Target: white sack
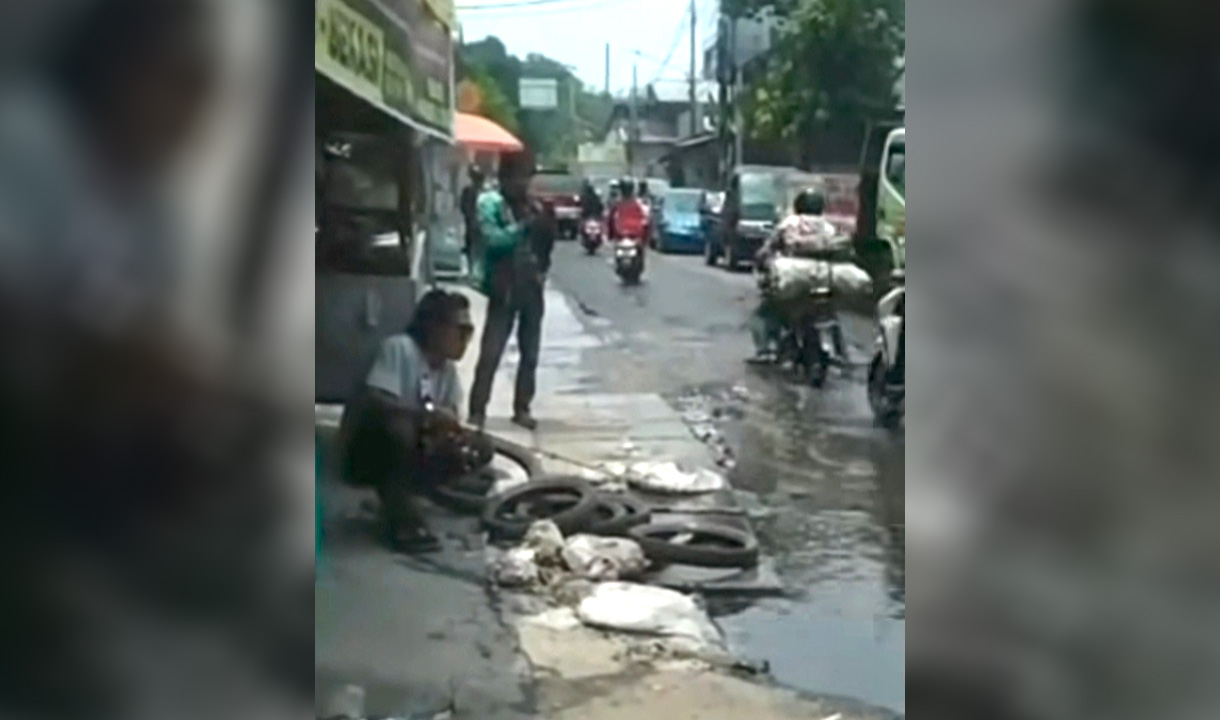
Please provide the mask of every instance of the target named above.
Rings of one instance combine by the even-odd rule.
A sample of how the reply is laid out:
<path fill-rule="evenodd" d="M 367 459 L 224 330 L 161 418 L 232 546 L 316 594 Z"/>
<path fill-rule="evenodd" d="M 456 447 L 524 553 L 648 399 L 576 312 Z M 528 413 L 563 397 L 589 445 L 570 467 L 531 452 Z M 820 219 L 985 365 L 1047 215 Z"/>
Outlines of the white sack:
<path fill-rule="evenodd" d="M 631 467 L 628 479 L 631 484 L 643 490 L 671 494 L 700 494 L 725 489 L 728 485 L 724 477 L 718 473 L 704 469 L 689 471 L 682 470 L 675 462 L 644 462 L 636 463 Z"/>
<path fill-rule="evenodd" d="M 613 537 L 603 537 L 581 534 L 569 538 L 565 543 L 562 554 L 565 565 L 576 575 L 593 581 L 610 581 L 637 576 L 646 569 L 648 562 L 639 544 L 632 539 Z"/>
<path fill-rule="evenodd" d="M 598 585 L 590 596 L 584 599 L 577 608 L 577 615 L 585 624 L 597 628 L 670 637 L 685 637 L 709 644 L 720 644 L 720 633 L 706 614 L 691 597 L 669 589 L 624 582 L 606 582 Z"/>

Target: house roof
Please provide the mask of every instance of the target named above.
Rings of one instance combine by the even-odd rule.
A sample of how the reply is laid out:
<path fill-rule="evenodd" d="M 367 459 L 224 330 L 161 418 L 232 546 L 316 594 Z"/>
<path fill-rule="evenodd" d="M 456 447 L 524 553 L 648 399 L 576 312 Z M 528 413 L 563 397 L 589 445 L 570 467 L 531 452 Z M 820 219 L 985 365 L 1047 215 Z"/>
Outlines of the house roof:
<path fill-rule="evenodd" d="M 689 104 L 690 83 L 668 82 L 660 82 L 646 86 L 646 96 L 650 99 L 655 98 L 656 102 L 664 103 Z M 715 95 L 718 91 L 718 83 L 698 79 L 696 83 L 696 92 L 700 100 Z"/>

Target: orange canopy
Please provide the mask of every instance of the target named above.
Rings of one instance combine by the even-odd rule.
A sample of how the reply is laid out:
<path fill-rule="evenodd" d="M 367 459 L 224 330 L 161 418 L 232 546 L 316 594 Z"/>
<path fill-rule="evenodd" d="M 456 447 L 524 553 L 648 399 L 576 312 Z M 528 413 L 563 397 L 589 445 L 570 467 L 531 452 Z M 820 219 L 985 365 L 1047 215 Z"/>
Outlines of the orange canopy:
<path fill-rule="evenodd" d="M 517 152 L 524 149 L 523 144 L 513 135 L 495 122 L 483 117 L 467 113 L 457 112 L 455 116 L 455 138 L 457 143 L 479 151 L 502 152 Z"/>

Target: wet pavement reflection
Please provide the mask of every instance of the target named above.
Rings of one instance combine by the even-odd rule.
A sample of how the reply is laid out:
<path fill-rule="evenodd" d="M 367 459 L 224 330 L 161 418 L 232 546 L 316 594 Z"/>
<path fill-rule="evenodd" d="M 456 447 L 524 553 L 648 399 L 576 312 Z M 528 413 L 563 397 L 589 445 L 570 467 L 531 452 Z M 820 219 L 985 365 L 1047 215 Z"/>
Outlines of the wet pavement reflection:
<path fill-rule="evenodd" d="M 825 388 L 812 389 L 781 368 L 748 368 L 744 362 L 751 350 L 747 323 L 757 295 L 752 277 L 703 266 L 700 259 L 651 255 L 642 287 L 621 288 L 604 262 L 580 256 L 563 246 L 557 248 L 554 278 L 587 328 L 601 338 L 601 347 L 581 349 L 581 365 L 605 392 L 658 392 L 679 412 L 738 490 L 755 494 L 763 513 L 750 512 L 764 552 L 773 558 L 788 595 L 764 600 L 716 600 L 711 606 L 735 653 L 767 664 L 776 681 L 812 694 L 849 697 L 905 713 L 905 659 L 904 434 L 876 427 L 867 403 L 863 365 L 870 327 L 867 318 L 853 317 L 845 324 L 855 366 L 833 372 Z"/>
<path fill-rule="evenodd" d="M 786 598 L 753 602 L 715 602 L 711 606 L 735 651 L 752 658 L 765 659 L 777 681 L 810 692 L 845 695 L 901 712 L 905 711 L 904 441 L 902 436 L 873 426 L 857 370 L 832 380 L 824 390 L 801 387 L 780 370 L 757 373 L 740 384 L 690 388 L 671 399 L 685 417 L 709 416 L 737 460 L 730 477 L 736 489 L 753 492 L 770 512 L 753 523 L 766 553 L 775 558 L 777 570 L 791 594 Z"/>

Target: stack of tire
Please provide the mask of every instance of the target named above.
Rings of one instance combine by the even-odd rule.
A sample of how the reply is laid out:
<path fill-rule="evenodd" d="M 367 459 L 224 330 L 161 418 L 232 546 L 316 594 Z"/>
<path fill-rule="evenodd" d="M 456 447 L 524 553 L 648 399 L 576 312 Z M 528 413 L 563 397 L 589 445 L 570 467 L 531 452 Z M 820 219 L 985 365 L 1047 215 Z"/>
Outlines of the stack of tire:
<path fill-rule="evenodd" d="M 509 542 L 520 540 L 534 522 L 551 519 L 565 536 L 578 533 L 625 537 L 636 540 L 654 565 L 683 564 L 707 567 L 746 568 L 756 566 L 758 559 L 758 542 L 749 532 L 711 522 L 699 521 L 654 521 L 648 505 L 626 494 L 600 492 L 581 477 L 542 475 L 536 461 L 528 450 L 497 439 L 496 452 L 509 456 L 527 469 L 530 481 L 498 495 L 487 497 L 495 478 L 487 471 L 474 472 L 435 491 L 434 498 L 439 503 L 459 511 L 480 515 L 484 526 L 494 541 Z"/>

